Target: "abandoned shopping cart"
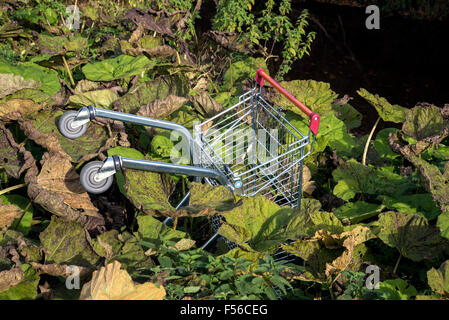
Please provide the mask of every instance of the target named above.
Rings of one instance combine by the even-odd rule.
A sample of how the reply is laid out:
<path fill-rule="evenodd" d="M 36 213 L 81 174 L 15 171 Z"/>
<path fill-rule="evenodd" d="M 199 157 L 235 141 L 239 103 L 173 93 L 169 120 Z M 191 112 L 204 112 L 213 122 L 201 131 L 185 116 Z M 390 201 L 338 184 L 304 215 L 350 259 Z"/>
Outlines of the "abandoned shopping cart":
<path fill-rule="evenodd" d="M 89 121 L 100 117 L 147 126 L 176 131 L 181 135 L 187 149 L 191 165 L 184 165 L 146 160 L 141 160 L 117 156 L 108 157 L 105 161 L 93 161 L 84 166 L 80 175 L 81 185 L 90 193 L 97 194 L 105 192 L 112 184 L 114 174 L 123 168 L 187 175 L 202 178 L 211 185 L 224 185 L 240 196 L 249 196 L 262 195 L 281 205 L 299 207 L 301 198 L 303 163 L 304 158 L 311 153 L 319 127 L 320 116 L 309 109 L 283 88 L 261 68 L 257 71 L 255 87 L 239 97 L 238 103 L 207 120 L 194 126 L 194 135 L 186 128 L 176 123 L 129 114 L 89 106 L 76 111 L 66 112 L 58 121 L 58 128 L 65 137 L 72 139 L 80 137 L 86 132 Z M 264 79 L 268 82 L 310 118 L 308 134 L 302 133 L 283 117 L 282 111 L 271 106 L 262 96 Z M 218 235 L 217 231 L 221 223 L 219 217 L 213 217 L 212 224 L 215 234 L 202 247 L 207 247 Z M 188 204 L 189 192 L 176 207 L 179 208 Z M 228 246 L 233 247 L 232 243 L 228 242 Z"/>

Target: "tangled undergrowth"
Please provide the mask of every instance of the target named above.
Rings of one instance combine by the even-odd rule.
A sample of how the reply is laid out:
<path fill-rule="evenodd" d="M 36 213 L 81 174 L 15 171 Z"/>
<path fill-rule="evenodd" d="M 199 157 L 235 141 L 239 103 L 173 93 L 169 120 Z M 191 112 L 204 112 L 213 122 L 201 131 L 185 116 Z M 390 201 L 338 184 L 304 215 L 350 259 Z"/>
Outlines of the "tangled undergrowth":
<path fill-rule="evenodd" d="M 391 127 L 358 138 L 350 132 L 361 124 L 362 117 L 347 95 L 340 96 L 326 83 L 310 80 L 281 81 L 283 86 L 313 111 L 322 115 L 320 129 L 313 151 L 305 160 L 302 208 L 281 207 L 262 196 L 238 199 L 226 188 L 193 182 L 191 177 L 130 170 L 117 173 L 111 190 L 99 196 L 86 194 L 79 182 L 79 172 L 87 161 L 114 155 L 168 162 L 174 145 L 166 131 L 99 119 L 91 124 L 86 135 L 75 141 L 60 135 L 56 123 L 65 110 L 75 110 L 89 105 L 176 122 L 192 130 L 193 123 L 209 118 L 236 103 L 239 95 L 252 86 L 256 70 L 261 67 L 267 70 L 266 61 L 275 58 L 273 48 L 280 49 L 279 69 L 273 71 L 280 80 L 293 60 L 307 53 L 314 35 L 306 32 L 307 10 L 295 22 L 288 19 L 290 1 L 267 1 L 261 12 L 253 12 L 254 0 L 234 13 L 233 1 L 220 1 L 217 10 L 223 14 L 213 20 L 214 29 L 203 35 L 196 34 L 194 27 L 200 16 L 201 1 L 79 1 L 80 22 L 73 20 L 74 9 L 65 1 L 25 0 L 4 2 L 0 19 L 0 299 L 279 299 L 449 299 L 449 293 L 449 121 L 449 105 L 437 106 L 427 103 L 402 107 L 362 88 L 357 92 L 377 110 L 378 121 L 388 122 Z M 286 119 L 301 132 L 308 132 L 308 121 L 286 98 L 267 88 L 266 99 L 280 107 Z M 216 215 L 226 217 L 218 233 L 238 245 L 230 251 L 222 239 L 207 251 L 199 248 L 212 234 L 210 217 Z M 66 281 L 76 266 L 80 276 L 80 289 L 66 287 Z M 273 258 L 279 247 L 296 258 L 287 264 Z M 368 270 L 379 270 L 379 282 L 367 287 Z M 174 209 L 189 189 L 191 193 L 190 206 Z M 162 223 L 165 217 L 173 218 L 173 226 Z M 249 29 L 248 18 L 258 22 Z M 288 29 L 276 31 L 278 25 L 285 25 Z"/>

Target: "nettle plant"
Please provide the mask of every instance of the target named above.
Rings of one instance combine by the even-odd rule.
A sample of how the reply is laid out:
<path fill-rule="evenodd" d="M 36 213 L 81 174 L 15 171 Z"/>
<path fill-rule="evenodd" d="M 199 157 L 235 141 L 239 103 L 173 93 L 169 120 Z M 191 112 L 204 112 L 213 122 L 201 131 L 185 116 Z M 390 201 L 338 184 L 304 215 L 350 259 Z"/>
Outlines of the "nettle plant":
<path fill-rule="evenodd" d="M 281 59 L 282 59 L 276 78 L 280 81 L 289 72 L 292 63 L 310 52 L 311 45 L 316 36 L 316 32 L 307 32 L 308 20 L 309 13 L 305 8 L 294 22 L 289 17 L 292 11 L 291 6 L 291 0 L 273 1 L 275 0 L 267 0 L 264 9 L 258 12 L 252 11 L 255 0 L 227 0 L 223 1 L 219 1 L 217 7 L 217 12 L 213 20 L 213 29 L 220 31 L 236 32 L 240 34 L 240 41 L 247 41 L 256 53 L 261 53 L 266 59 L 278 57 L 272 55 L 276 45 L 282 45 Z"/>

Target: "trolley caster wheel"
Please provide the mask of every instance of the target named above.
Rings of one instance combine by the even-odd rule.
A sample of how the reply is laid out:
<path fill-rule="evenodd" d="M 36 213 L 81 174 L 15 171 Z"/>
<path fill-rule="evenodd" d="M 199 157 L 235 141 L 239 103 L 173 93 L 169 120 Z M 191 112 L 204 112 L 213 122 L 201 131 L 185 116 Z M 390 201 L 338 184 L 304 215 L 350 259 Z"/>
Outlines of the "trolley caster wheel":
<path fill-rule="evenodd" d="M 72 124 L 73 120 L 77 117 L 78 112 L 74 111 L 68 111 L 63 114 L 60 118 L 58 122 L 58 128 L 61 134 L 67 138 L 71 139 L 75 139 L 80 137 L 84 135 L 86 132 L 89 124 L 85 124 L 81 126 L 74 128 L 73 129 Z"/>
<path fill-rule="evenodd" d="M 110 176 L 102 180 L 97 180 L 95 176 L 99 169 L 102 167 L 103 163 L 102 161 L 92 161 L 83 167 L 80 174 L 80 180 L 81 184 L 85 190 L 89 193 L 95 194 L 99 194 L 103 193 L 108 190 L 111 186 L 113 182 L 113 176 Z"/>

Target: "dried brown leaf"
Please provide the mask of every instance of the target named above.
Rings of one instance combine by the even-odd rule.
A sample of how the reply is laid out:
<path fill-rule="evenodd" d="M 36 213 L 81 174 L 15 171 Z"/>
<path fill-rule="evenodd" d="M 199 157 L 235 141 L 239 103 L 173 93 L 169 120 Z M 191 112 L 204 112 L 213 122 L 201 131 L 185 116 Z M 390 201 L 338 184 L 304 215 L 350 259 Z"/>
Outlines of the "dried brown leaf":
<path fill-rule="evenodd" d="M 163 99 L 157 99 L 153 102 L 146 104 L 148 105 L 141 106 L 137 114 L 142 116 L 160 119 L 164 118 L 172 113 L 178 109 L 188 101 L 186 98 L 173 95 L 170 95 Z"/>
<path fill-rule="evenodd" d="M 28 99 L 12 99 L 0 104 L 0 120 L 7 121 L 14 121 L 33 113 L 43 108 L 45 106 L 36 103 L 32 100 Z"/>
<path fill-rule="evenodd" d="M 22 173 L 29 168 L 34 164 L 34 160 L 32 154 L 28 151 L 23 146 L 16 143 L 12 134 L 4 125 L 3 123 L 0 123 L 0 167 L 3 167 L 6 171 L 7 174 L 17 179 L 19 179 Z"/>
<path fill-rule="evenodd" d="M 0 231 L 4 231 L 8 229 L 14 221 L 14 219 L 18 218 L 22 216 L 22 210 L 17 206 L 11 204 L 7 204 L 7 205 L 3 204 L 1 200 L 0 201 Z"/>
<path fill-rule="evenodd" d="M 82 187 L 79 180 L 79 175 L 72 166 L 69 158 L 64 157 L 57 153 L 45 153 L 41 159 L 42 168 L 39 174 L 36 165 L 28 171 L 25 177 L 25 181 L 28 185 L 28 194 L 33 201 L 39 204 L 47 210 L 59 216 L 63 216 L 70 220 L 75 220 L 82 216 L 89 216 L 102 218 L 97 209 L 91 202 L 89 196 Z"/>

